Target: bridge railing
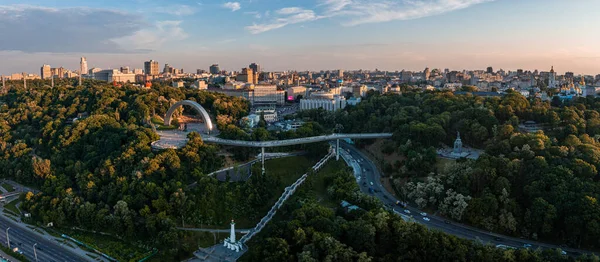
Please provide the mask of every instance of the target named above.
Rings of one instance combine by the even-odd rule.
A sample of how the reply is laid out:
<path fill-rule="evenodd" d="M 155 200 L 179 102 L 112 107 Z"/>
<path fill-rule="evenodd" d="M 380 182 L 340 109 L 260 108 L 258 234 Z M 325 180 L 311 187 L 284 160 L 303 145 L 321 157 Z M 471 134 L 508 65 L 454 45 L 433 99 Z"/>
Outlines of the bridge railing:
<path fill-rule="evenodd" d="M 285 188 L 284 192 L 277 201 L 267 214 L 267 215 L 263 217 L 254 229 L 250 230 L 251 231 L 240 239 L 240 242 L 245 244 L 248 241 L 255 235 L 259 233 L 264 227 L 273 217 L 277 211 L 290 196 L 297 190 L 298 186 L 304 183 L 308 176 L 308 172 L 302 176 L 290 186 Z M 325 163 L 333 157 L 335 156 L 335 151 L 330 148 L 329 153 L 312 167 L 312 170 L 316 171 L 320 170 Z"/>

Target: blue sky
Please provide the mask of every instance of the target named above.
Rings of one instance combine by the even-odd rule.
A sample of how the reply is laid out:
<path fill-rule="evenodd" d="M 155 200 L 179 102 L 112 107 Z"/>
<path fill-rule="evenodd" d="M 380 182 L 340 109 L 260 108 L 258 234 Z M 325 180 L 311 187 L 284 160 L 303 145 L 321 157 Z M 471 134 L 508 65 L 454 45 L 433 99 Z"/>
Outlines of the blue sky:
<path fill-rule="evenodd" d="M 141 69 L 143 61 L 151 59 L 190 71 L 217 63 L 227 70 L 238 70 L 252 62 L 258 62 L 267 70 L 375 69 L 396 70 L 421 70 L 426 66 L 434 68 L 471 69 L 485 68 L 490 65 L 497 69 L 514 70 L 518 68 L 548 70 L 552 64 L 559 72 L 570 71 L 591 74 L 600 73 L 600 50 L 597 46 L 600 36 L 595 31 L 600 19 L 595 10 L 600 10 L 600 0 L 565 1 L 561 0 L 242 0 L 238 1 L 200 0 L 59 0 L 0 0 L 0 62 L 0 73 L 37 72 L 43 63 L 77 69 L 78 57 L 86 56 L 91 67 L 112 68 L 124 66 Z"/>

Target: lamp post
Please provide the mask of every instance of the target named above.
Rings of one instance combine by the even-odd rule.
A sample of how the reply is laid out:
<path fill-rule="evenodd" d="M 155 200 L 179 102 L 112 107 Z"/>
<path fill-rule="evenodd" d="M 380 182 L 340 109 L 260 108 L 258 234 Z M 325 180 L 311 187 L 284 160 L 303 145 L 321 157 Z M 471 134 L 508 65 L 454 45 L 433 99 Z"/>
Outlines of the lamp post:
<path fill-rule="evenodd" d="M 36 262 L 38 262 L 37 254 L 36 249 L 36 245 L 39 243 L 35 243 L 33 246 L 33 250 L 35 259 Z"/>
<path fill-rule="evenodd" d="M 9 250 L 10 248 L 10 243 L 8 231 L 9 231 L 10 227 L 9 226 L 6 230 L 7 243 Z"/>

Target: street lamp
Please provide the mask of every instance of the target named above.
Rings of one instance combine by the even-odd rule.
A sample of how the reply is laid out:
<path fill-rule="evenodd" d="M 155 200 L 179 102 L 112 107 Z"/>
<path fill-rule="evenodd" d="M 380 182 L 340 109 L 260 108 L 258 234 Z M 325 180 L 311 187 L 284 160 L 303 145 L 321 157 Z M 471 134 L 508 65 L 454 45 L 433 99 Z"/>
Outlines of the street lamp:
<path fill-rule="evenodd" d="M 7 243 L 9 250 L 10 248 L 10 243 L 8 231 L 9 231 L 10 227 L 9 226 L 6 230 Z"/>
<path fill-rule="evenodd" d="M 35 243 L 33 246 L 33 250 L 35 259 L 36 262 L 38 262 L 37 254 L 36 249 L 36 245 L 39 243 Z"/>

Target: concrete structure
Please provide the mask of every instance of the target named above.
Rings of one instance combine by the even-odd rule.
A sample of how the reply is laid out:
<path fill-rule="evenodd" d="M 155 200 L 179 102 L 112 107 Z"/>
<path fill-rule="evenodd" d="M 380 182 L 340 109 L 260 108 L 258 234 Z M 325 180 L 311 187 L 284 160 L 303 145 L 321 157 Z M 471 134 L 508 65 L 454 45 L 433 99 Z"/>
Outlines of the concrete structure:
<path fill-rule="evenodd" d="M 88 66 L 87 59 L 85 57 L 81 57 L 80 64 L 80 75 L 87 74 L 88 70 Z"/>
<path fill-rule="evenodd" d="M 244 125 L 249 128 L 253 128 L 257 126 L 260 120 L 260 116 L 256 114 L 250 114 L 247 116 L 242 118 L 241 123 L 242 121 L 242 125 Z"/>
<path fill-rule="evenodd" d="M 284 91 L 277 90 L 277 86 L 273 85 L 254 85 L 253 96 L 251 103 L 252 105 L 257 104 L 272 104 L 283 105 L 285 104 Z"/>
<path fill-rule="evenodd" d="M 184 105 L 190 106 L 195 109 L 198 113 L 200 113 L 205 123 L 205 125 L 209 133 L 213 130 L 213 125 L 210 117 L 208 113 L 201 105 L 194 101 L 188 100 L 182 100 L 172 105 L 166 114 L 164 120 L 164 125 L 169 126 L 171 125 L 171 121 L 172 115 L 175 111 L 178 108 Z"/>
<path fill-rule="evenodd" d="M 208 89 L 208 84 L 203 80 L 197 80 L 189 87 L 193 89 L 206 90 Z"/>
<path fill-rule="evenodd" d="M 299 97 L 300 95 L 303 99 L 304 98 L 308 97 L 307 92 L 308 89 L 306 87 L 302 86 L 293 86 L 286 89 L 287 95 L 286 100 L 288 101 L 292 101 Z"/>
<path fill-rule="evenodd" d="M 359 104 L 361 102 L 361 98 L 352 97 L 346 101 L 347 105 L 355 106 Z"/>
<path fill-rule="evenodd" d="M 253 110 L 255 114 L 260 116 L 262 113 L 266 122 L 271 123 L 278 121 L 278 115 L 275 107 L 274 106 L 272 107 L 258 107 Z"/>
<path fill-rule="evenodd" d="M 173 81 L 172 83 L 172 87 L 177 88 L 185 87 L 184 86 L 184 82 L 182 81 Z"/>
<path fill-rule="evenodd" d="M 367 88 L 367 86 L 365 85 L 358 85 L 354 86 L 352 90 L 353 90 L 353 96 L 359 98 L 357 97 L 362 97 L 366 96 Z"/>
<path fill-rule="evenodd" d="M 261 71 L 262 73 L 262 69 L 260 65 L 255 63 L 253 63 L 249 65 L 249 69 L 250 67 L 254 72 L 256 74 L 260 74 Z"/>
<path fill-rule="evenodd" d="M 93 75 L 98 72 L 102 71 L 102 69 L 98 68 L 93 68 L 89 70 L 88 71 L 88 75 Z"/>
<path fill-rule="evenodd" d="M 346 101 L 344 97 L 340 96 L 334 96 L 333 99 L 322 98 L 318 98 L 300 99 L 300 110 L 306 110 L 322 108 L 328 111 L 334 111 L 344 109 L 346 106 Z"/>
<path fill-rule="evenodd" d="M 235 223 L 232 219 L 231 224 L 230 233 L 230 237 L 224 240 L 224 246 L 228 248 L 237 252 L 238 252 L 243 249 L 243 244 L 240 242 L 236 241 L 235 224 Z"/>
<path fill-rule="evenodd" d="M 110 69 L 92 73 L 91 78 L 98 80 L 110 82 L 120 82 L 125 83 L 129 82 L 133 83 L 136 82 L 136 75 L 134 74 L 125 74 L 121 73 L 121 71 L 117 69 Z"/>
<path fill-rule="evenodd" d="M 237 90 L 245 88 L 247 83 L 246 82 L 230 81 L 231 82 L 227 82 L 223 87 L 223 89 L 228 90 Z"/>
<path fill-rule="evenodd" d="M 558 83 L 556 81 L 556 74 L 552 66 L 549 76 L 549 81 L 548 88 L 556 88 L 558 87 Z"/>
<path fill-rule="evenodd" d="M 157 61 L 151 60 L 150 61 L 146 61 L 144 64 L 144 71 L 146 75 L 159 75 L 159 65 Z"/>
<path fill-rule="evenodd" d="M 52 77 L 51 70 L 51 66 L 46 64 L 44 64 L 41 68 L 41 79 L 50 79 Z"/>
<path fill-rule="evenodd" d="M 220 74 L 221 71 L 219 66 L 218 64 L 214 64 L 210 66 L 209 70 L 210 74 L 211 74 L 215 75 Z"/>
<path fill-rule="evenodd" d="M 243 68 L 242 71 L 242 73 L 237 75 L 236 80 L 242 82 L 256 84 L 258 84 L 258 73 L 256 72 L 251 68 Z"/>

